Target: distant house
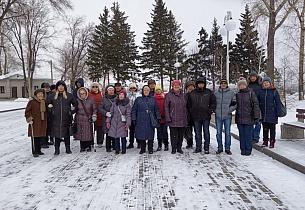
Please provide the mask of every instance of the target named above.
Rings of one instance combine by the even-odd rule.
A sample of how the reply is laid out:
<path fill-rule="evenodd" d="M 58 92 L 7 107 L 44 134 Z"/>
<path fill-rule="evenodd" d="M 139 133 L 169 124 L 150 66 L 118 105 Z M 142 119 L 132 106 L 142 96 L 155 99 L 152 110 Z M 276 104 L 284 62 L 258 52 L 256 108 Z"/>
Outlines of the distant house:
<path fill-rule="evenodd" d="M 17 72 L 13 72 L 5 75 L 1 75 L 0 78 L 0 99 L 17 98 L 25 98 L 26 96 L 26 91 L 24 86 L 23 73 L 19 71 Z M 37 90 L 36 89 L 41 87 L 41 83 L 46 82 L 52 84 L 52 83 L 51 79 L 46 76 L 40 75 L 36 73 L 34 73 L 33 78 L 33 85 L 32 83 L 33 90 Z"/>

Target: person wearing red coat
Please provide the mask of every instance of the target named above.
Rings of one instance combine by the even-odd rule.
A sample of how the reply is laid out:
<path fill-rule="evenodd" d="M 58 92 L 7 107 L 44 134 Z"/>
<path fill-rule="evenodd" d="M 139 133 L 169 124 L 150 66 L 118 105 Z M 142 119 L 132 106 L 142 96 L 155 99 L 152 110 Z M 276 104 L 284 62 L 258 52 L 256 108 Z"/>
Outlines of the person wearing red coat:
<path fill-rule="evenodd" d="M 157 151 L 161 151 L 162 145 L 163 142 L 164 146 L 164 151 L 168 151 L 168 134 L 165 117 L 164 108 L 165 93 L 163 92 L 161 87 L 160 86 L 156 86 L 155 88 L 155 92 L 154 96 L 156 99 L 160 112 L 161 116 L 161 120 L 160 127 L 157 128 L 157 132 L 158 146 Z"/>
<path fill-rule="evenodd" d="M 97 132 L 97 137 L 96 135 L 97 141 L 97 143 L 99 147 L 102 147 L 104 139 L 103 122 L 103 115 L 99 112 L 98 111 L 97 117 L 97 121 L 94 128 Z M 98 107 L 102 98 L 102 93 L 99 89 L 99 83 L 95 82 L 93 82 L 91 86 L 91 90 L 89 92 L 89 97 L 93 98 L 94 99 L 97 106 Z"/>

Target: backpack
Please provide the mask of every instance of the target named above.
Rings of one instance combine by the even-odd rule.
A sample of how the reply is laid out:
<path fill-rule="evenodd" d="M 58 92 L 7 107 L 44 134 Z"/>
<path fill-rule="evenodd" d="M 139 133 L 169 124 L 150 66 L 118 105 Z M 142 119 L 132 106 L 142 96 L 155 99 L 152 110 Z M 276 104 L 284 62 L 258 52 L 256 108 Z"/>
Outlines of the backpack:
<path fill-rule="evenodd" d="M 277 117 L 285 117 L 287 114 L 287 110 L 285 106 L 284 105 L 280 99 L 281 105 L 281 115 Z M 275 99 L 275 94 L 277 90 L 275 91 L 274 92 L 274 105 L 276 108 Z"/>

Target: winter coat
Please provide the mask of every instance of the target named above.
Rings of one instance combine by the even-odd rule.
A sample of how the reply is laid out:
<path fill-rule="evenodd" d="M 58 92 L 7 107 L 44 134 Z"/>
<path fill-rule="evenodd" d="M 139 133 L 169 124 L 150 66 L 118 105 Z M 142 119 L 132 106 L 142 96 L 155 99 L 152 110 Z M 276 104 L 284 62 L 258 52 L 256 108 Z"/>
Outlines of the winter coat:
<path fill-rule="evenodd" d="M 97 107 L 94 99 L 89 97 L 88 96 L 88 92 L 86 88 L 79 88 L 78 93 L 78 100 L 77 98 L 78 103 L 77 112 L 75 116 L 75 121 L 77 129 L 77 131 L 74 135 L 74 139 L 84 141 L 89 141 L 93 140 L 93 131 L 92 116 L 96 117 L 97 115 Z M 85 90 L 87 94 L 86 98 L 84 100 L 80 97 L 79 93 L 81 89 Z M 85 108 L 89 116 L 90 117 L 87 116 L 85 111 L 83 107 L 83 104 Z"/>
<path fill-rule="evenodd" d="M 44 137 L 46 136 L 47 126 L 47 109 L 44 113 L 44 120 L 42 120 L 41 115 L 40 107 L 40 103 L 39 99 L 35 97 L 31 100 L 29 101 L 26 107 L 25 114 L 26 119 L 33 122 L 33 123 L 31 126 L 29 123 L 28 128 L 28 136 L 31 137 L 32 137 L 32 127 L 33 125 L 33 131 L 34 137 Z M 31 116 L 33 119 L 31 121 Z"/>
<path fill-rule="evenodd" d="M 128 90 L 127 98 L 129 99 L 129 103 L 131 107 L 132 108 L 135 101 L 137 97 L 139 97 L 142 95 L 139 93 L 140 92 L 136 90 L 135 92 L 129 91 Z"/>
<path fill-rule="evenodd" d="M 231 88 L 228 87 L 224 89 L 220 88 L 214 94 L 216 98 L 217 104 L 215 111 L 216 118 L 221 119 L 231 119 L 232 117 L 232 112 L 236 109 L 237 105 L 236 100 L 236 96 L 234 92 L 229 89 Z"/>
<path fill-rule="evenodd" d="M 186 102 L 184 94 L 181 89 L 180 94 L 175 93 L 173 89 L 171 89 L 168 94 L 167 93 L 165 99 L 164 104 L 165 116 L 166 120 L 166 124 L 170 127 L 183 127 L 187 126 L 188 123 Z"/>
<path fill-rule="evenodd" d="M 108 95 L 107 91 L 104 98 L 103 96 L 99 105 L 98 110 L 103 116 L 103 129 L 104 133 L 108 133 L 108 131 L 106 123 L 106 118 L 107 120 L 106 113 L 109 112 L 116 96 L 116 92 L 114 92 L 114 95 Z M 107 85 L 106 90 L 108 87 Z"/>
<path fill-rule="evenodd" d="M 158 105 L 156 99 L 150 95 L 145 97 L 142 93 L 142 97 L 138 97 L 135 101 L 135 102 L 132 108 L 132 121 L 136 119 L 135 134 L 136 139 L 141 140 L 153 140 L 154 138 L 155 129 L 154 128 L 151 124 L 150 115 L 148 111 L 147 112 L 147 107 L 148 106 L 149 110 L 153 113 L 156 118 L 156 119 L 161 120 L 161 117 Z M 147 104 L 146 107 L 145 103 Z"/>
<path fill-rule="evenodd" d="M 258 93 L 262 88 L 262 80 L 261 76 L 258 75 L 257 80 L 254 82 L 251 81 L 249 76 L 247 80 L 248 84 L 248 88 L 255 92 L 256 96 Z"/>
<path fill-rule="evenodd" d="M 78 103 L 76 99 L 74 98 L 72 94 L 65 91 L 63 93 L 59 93 L 59 91 L 58 91 L 54 93 L 47 99 L 48 109 L 48 110 L 52 118 L 51 132 L 50 136 L 60 138 L 68 137 L 70 136 L 69 132 L 69 128 L 71 123 L 71 116 L 77 111 Z M 71 106 L 72 104 L 75 109 L 71 111 Z M 51 104 L 54 106 L 51 109 L 49 106 Z M 66 87 L 65 85 L 65 89 L 66 91 Z"/>
<path fill-rule="evenodd" d="M 206 88 L 206 85 L 205 85 L 203 89 L 198 88 L 198 84 L 199 82 L 203 82 L 206 84 L 206 82 L 204 78 L 201 77 L 197 79 L 196 84 L 196 89 L 195 89 L 189 94 L 187 102 L 187 108 L 190 115 L 193 120 L 210 120 L 211 118 L 211 114 L 215 111 L 217 103 L 216 100 L 215 96 L 210 89 Z"/>
<path fill-rule="evenodd" d="M 91 90 L 89 92 L 89 97 L 93 98 L 94 99 L 96 103 L 96 107 L 98 107 L 102 98 L 102 95 L 100 90 L 99 89 L 97 93 L 96 93 Z M 97 118 L 97 126 L 103 126 L 103 115 L 99 112 L 98 111 Z"/>
<path fill-rule="evenodd" d="M 160 95 L 154 94 L 154 98 L 156 99 L 159 109 L 161 116 L 161 123 L 165 123 L 166 122 L 164 108 L 164 102 L 166 94 L 164 93 L 163 93 Z"/>
<path fill-rule="evenodd" d="M 120 98 L 116 97 L 113 104 L 112 105 L 110 110 L 111 114 L 111 118 L 107 118 L 106 122 L 110 124 L 110 128 L 108 134 L 111 137 L 116 138 L 127 137 L 128 135 L 128 131 L 125 127 L 126 125 L 131 126 L 131 109 L 128 98 L 124 98 L 123 100 L 119 100 L 119 99 Z M 121 114 L 126 116 L 126 121 L 122 121 L 122 117 Z"/>
<path fill-rule="evenodd" d="M 75 82 L 75 88 L 74 88 L 72 93 L 73 93 L 74 98 L 78 99 L 76 98 L 78 98 L 78 94 L 77 93 L 78 89 L 79 89 L 77 85 L 77 82 L 80 82 L 81 83 L 81 87 L 84 87 L 84 82 L 82 78 L 78 78 Z"/>
<path fill-rule="evenodd" d="M 261 112 L 262 122 L 275 123 L 279 122 L 278 121 L 278 116 L 282 115 L 281 114 L 282 109 L 280 97 L 278 92 L 274 86 L 271 86 L 270 89 L 263 89 L 260 91 L 259 92 L 257 96 L 258 98 L 259 105 Z"/>
<path fill-rule="evenodd" d="M 255 122 L 255 120 L 259 119 L 259 113 L 260 113 L 257 96 L 256 96 L 255 92 L 251 90 L 247 87 L 246 89 L 241 90 L 236 94 L 237 104 L 236 112 L 235 117 L 236 124 L 244 124 L 253 125 Z M 251 100 L 250 98 L 251 95 Z"/>

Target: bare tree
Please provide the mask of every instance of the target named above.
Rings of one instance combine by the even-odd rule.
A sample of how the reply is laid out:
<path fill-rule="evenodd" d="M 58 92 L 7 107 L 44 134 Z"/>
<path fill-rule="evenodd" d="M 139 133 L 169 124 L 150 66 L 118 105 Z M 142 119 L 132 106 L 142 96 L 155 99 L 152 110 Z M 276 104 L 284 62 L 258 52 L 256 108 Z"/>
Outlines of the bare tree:
<path fill-rule="evenodd" d="M 58 51 L 60 55 L 59 65 L 60 65 L 61 78 L 64 80 L 70 80 L 70 86 L 72 90 L 74 87 L 74 82 L 78 77 L 82 76 L 82 77 L 86 75 L 87 69 L 86 63 L 85 63 L 87 55 L 87 51 L 92 32 L 93 32 L 94 28 L 93 24 L 85 25 L 85 21 L 83 17 L 78 17 L 74 18 L 68 18 L 66 21 L 69 26 L 65 29 L 67 33 L 68 37 L 65 42 L 65 43 Z"/>
<path fill-rule="evenodd" d="M 280 28 L 285 21 L 292 10 L 298 1 L 299 0 L 290 0 L 291 4 L 288 4 L 288 0 L 257 0 L 248 2 L 252 5 L 252 10 L 255 20 L 257 20 L 261 17 L 268 18 L 269 23 L 268 26 L 267 52 L 267 74 L 274 82 L 274 65 L 275 39 L 275 35 L 276 31 Z"/>

